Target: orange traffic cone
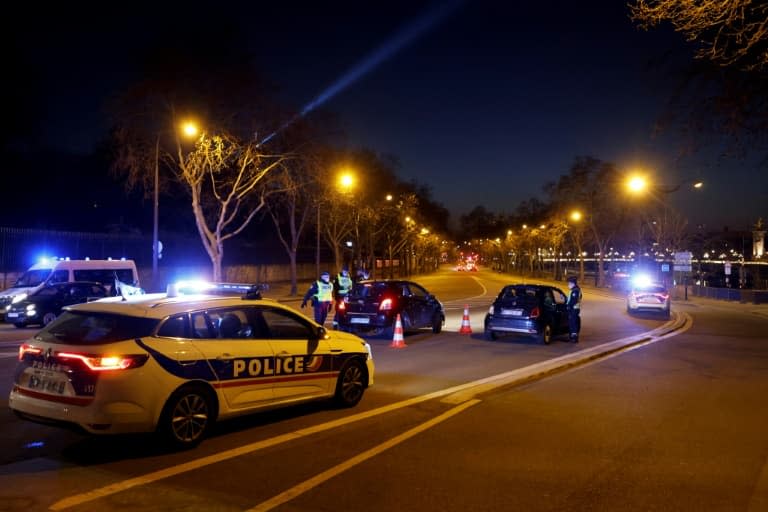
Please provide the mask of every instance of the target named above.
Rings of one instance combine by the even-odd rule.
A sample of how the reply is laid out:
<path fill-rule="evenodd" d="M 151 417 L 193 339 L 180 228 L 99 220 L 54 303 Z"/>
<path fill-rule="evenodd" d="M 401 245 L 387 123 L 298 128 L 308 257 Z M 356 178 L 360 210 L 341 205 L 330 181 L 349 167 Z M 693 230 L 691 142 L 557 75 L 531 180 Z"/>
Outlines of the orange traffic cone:
<path fill-rule="evenodd" d="M 397 314 L 396 320 L 393 339 L 389 347 L 396 348 L 405 348 L 406 346 L 403 335 L 403 330 L 401 321 L 400 314 Z"/>
<path fill-rule="evenodd" d="M 466 334 L 471 334 L 472 330 L 470 325 L 469 312 L 469 306 L 465 305 L 463 316 L 459 333 Z"/>

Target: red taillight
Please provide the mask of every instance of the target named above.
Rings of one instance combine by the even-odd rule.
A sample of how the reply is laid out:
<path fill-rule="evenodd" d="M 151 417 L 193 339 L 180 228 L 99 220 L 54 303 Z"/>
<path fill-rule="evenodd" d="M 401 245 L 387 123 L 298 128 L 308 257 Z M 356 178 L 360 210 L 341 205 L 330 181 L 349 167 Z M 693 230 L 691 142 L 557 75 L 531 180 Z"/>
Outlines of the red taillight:
<path fill-rule="evenodd" d="M 139 367 L 143 365 L 148 359 L 148 355 L 126 355 L 104 356 L 60 352 L 56 354 L 56 357 L 62 359 L 77 359 L 81 361 L 90 369 L 94 371 L 100 371 L 121 370 Z"/>
<path fill-rule="evenodd" d="M 342 311 L 346 309 L 346 307 L 345 300 L 338 302 L 336 308 L 337 310 Z"/>
<path fill-rule="evenodd" d="M 539 307 L 534 307 L 531 311 L 529 317 L 532 318 L 538 318 L 540 314 L 540 310 Z"/>
<path fill-rule="evenodd" d="M 393 302 L 391 298 L 387 298 L 383 300 L 382 300 L 380 304 L 379 309 L 380 311 L 384 311 L 391 310 L 393 305 Z"/>
<path fill-rule="evenodd" d="M 42 353 L 42 349 L 35 347 L 25 343 L 22 343 L 19 348 L 19 361 L 23 360 L 24 355 L 28 353 L 34 355 L 38 355 Z"/>
<path fill-rule="evenodd" d="M 662 294 L 658 295 L 662 298 L 662 300 L 666 302 L 668 298 L 668 294 Z"/>

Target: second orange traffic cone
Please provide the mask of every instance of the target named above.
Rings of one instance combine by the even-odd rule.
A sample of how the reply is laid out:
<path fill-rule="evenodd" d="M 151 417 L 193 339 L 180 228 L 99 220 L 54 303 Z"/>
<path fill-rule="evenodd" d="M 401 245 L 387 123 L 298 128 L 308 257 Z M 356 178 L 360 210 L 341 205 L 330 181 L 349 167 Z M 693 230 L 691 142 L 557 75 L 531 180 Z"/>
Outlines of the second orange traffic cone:
<path fill-rule="evenodd" d="M 400 315 L 399 313 L 396 318 L 393 340 L 390 344 L 390 347 L 395 348 L 405 348 L 406 346 L 404 341 L 403 330 Z"/>
<path fill-rule="evenodd" d="M 466 334 L 471 334 L 472 330 L 470 325 L 469 312 L 469 306 L 465 305 L 463 316 L 459 333 Z"/>

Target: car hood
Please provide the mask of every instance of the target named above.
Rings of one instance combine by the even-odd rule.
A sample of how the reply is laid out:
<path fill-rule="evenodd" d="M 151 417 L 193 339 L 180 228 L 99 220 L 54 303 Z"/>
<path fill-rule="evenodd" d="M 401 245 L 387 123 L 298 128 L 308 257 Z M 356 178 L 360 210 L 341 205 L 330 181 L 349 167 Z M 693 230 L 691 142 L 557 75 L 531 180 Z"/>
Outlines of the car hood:
<path fill-rule="evenodd" d="M 24 293 L 29 294 L 37 288 L 35 287 L 13 287 L 0 292 L 0 297 L 14 297 Z"/>

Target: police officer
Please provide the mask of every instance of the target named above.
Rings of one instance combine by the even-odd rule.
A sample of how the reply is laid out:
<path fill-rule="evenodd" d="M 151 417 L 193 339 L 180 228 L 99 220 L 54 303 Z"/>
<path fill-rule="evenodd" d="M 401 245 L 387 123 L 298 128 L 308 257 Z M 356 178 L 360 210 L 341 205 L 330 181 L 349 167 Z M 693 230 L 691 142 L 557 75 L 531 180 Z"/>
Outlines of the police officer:
<path fill-rule="evenodd" d="M 568 320 L 570 336 L 570 341 L 571 341 L 577 344 L 581 325 L 580 314 L 580 310 L 582 298 L 582 293 L 580 287 L 578 286 L 576 276 L 569 276 L 567 279 L 568 286 L 570 291 L 567 303 Z"/>
<path fill-rule="evenodd" d="M 306 307 L 308 301 L 311 300 L 314 310 L 314 319 L 318 324 L 323 325 L 331 308 L 333 300 L 333 283 L 330 282 L 330 276 L 329 272 L 325 271 L 320 274 L 320 279 L 313 283 L 305 295 L 301 304 L 302 309 Z"/>
<path fill-rule="evenodd" d="M 349 273 L 349 268 L 345 265 L 339 274 L 334 278 L 335 312 L 333 322 L 333 327 L 338 329 L 339 309 L 339 305 L 344 302 L 345 299 L 351 290 L 353 283 L 353 281 Z"/>

